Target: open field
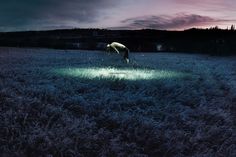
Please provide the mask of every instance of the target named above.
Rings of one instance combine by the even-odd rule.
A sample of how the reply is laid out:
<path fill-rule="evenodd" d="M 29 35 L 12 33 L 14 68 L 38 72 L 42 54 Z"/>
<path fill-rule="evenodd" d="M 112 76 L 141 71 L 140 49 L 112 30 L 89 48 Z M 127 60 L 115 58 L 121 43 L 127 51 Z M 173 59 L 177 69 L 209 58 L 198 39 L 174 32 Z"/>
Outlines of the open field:
<path fill-rule="evenodd" d="M 220 58 L 201 55 L 174 54 L 168 53 L 132 53 L 130 65 L 124 64 L 118 55 L 108 55 L 102 52 L 72 51 L 41 49 L 0 48 L 0 154 L 7 156 L 78 156 L 84 157 L 104 156 L 157 157 L 171 157 L 175 156 L 182 157 L 236 157 L 236 57 Z"/>

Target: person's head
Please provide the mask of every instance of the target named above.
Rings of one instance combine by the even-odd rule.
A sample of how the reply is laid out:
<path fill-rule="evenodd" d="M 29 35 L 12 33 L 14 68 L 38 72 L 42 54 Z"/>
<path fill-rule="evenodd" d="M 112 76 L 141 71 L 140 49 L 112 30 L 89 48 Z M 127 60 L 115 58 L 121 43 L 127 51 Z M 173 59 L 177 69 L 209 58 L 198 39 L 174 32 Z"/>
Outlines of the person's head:
<path fill-rule="evenodd" d="M 110 51 L 110 49 L 111 45 L 109 44 L 107 44 L 106 49 L 106 51 Z"/>

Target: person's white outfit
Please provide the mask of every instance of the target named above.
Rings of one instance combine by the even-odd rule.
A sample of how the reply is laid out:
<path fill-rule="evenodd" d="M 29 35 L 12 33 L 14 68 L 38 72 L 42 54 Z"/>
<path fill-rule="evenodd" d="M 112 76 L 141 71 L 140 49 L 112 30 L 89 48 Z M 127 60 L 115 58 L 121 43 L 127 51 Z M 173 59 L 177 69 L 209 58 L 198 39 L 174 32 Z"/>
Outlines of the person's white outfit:
<path fill-rule="evenodd" d="M 116 42 L 112 42 L 112 43 L 107 45 L 107 50 L 110 52 L 112 49 L 119 54 L 121 53 L 119 52 L 124 52 L 124 53 L 123 57 L 126 62 L 129 63 L 129 49 L 124 45 L 120 43 Z"/>

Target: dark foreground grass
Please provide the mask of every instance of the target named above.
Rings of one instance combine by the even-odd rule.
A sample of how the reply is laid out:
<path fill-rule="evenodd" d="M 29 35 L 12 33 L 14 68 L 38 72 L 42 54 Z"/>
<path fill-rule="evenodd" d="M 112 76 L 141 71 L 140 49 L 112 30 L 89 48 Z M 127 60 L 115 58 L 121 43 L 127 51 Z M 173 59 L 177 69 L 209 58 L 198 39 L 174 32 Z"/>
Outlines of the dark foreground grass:
<path fill-rule="evenodd" d="M 191 156 L 198 157 L 213 157 L 217 156 L 228 157 L 236 156 L 235 114 L 236 96 L 236 64 L 234 59 L 226 58 L 210 58 L 203 56 L 193 56 L 178 54 L 150 54 L 146 55 L 134 54 L 132 59 L 136 63 L 128 67 L 136 69 L 141 67 L 187 73 L 186 77 L 178 78 L 162 78 L 147 80 L 130 80 L 111 78 L 84 78 L 54 73 L 55 69 L 96 67 L 122 68 L 128 65 L 112 60 L 112 56 L 107 56 L 101 53 L 63 52 L 63 51 L 27 49 L 18 49 L 0 48 L 0 54 L 0 152 L 1 156 L 33 156 L 37 157 L 52 156 L 83 156 L 87 157 L 102 156 L 139 157 L 149 156 L 174 157 L 172 156 L 185 157 Z"/>

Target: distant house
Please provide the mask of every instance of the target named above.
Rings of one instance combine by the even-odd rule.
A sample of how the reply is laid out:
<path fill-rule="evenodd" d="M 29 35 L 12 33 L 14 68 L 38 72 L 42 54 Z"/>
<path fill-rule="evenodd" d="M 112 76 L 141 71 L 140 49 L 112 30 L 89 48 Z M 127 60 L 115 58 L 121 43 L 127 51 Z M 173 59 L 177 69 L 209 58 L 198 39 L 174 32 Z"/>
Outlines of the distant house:
<path fill-rule="evenodd" d="M 163 51 L 163 45 L 161 44 L 156 44 L 156 50 L 159 51 Z"/>
<path fill-rule="evenodd" d="M 81 43 L 73 43 L 73 45 L 74 47 L 79 49 L 81 45 Z"/>

